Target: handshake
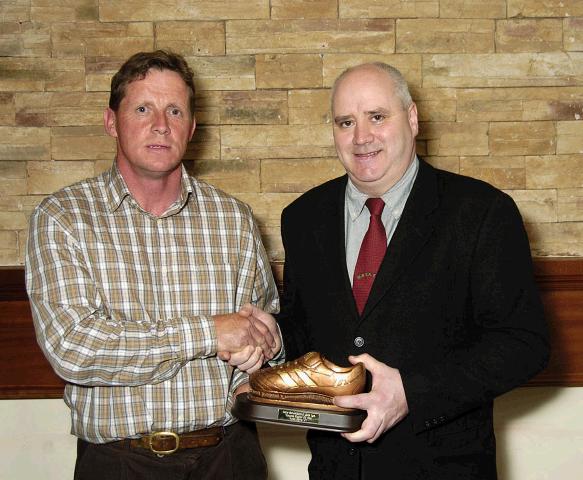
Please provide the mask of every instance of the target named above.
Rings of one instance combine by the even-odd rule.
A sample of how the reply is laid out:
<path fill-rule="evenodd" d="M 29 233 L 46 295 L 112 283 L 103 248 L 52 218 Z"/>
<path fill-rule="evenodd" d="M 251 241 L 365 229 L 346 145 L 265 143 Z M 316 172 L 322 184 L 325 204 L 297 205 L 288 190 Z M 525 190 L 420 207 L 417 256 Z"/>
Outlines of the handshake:
<path fill-rule="evenodd" d="M 220 359 L 241 370 L 250 373 L 257 370 L 267 361 L 273 358 L 280 351 L 282 344 L 281 336 L 274 317 L 255 306 L 250 304 L 246 304 L 236 313 L 213 316 L 218 343 L 217 354 Z"/>

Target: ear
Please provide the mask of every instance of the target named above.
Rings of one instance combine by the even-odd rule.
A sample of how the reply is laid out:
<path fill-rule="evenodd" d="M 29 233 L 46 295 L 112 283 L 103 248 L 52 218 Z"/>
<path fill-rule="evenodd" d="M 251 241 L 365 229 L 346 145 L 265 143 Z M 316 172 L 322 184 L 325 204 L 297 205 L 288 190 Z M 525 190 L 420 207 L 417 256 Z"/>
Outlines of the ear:
<path fill-rule="evenodd" d="M 408 120 L 412 131 L 414 136 L 417 136 L 418 132 L 418 119 L 417 108 L 415 103 L 413 103 L 409 106 L 408 111 Z"/>
<path fill-rule="evenodd" d="M 192 125 L 189 137 L 189 141 L 191 140 L 195 131 L 196 127 L 196 120 L 194 115 L 193 114 L 192 121 Z"/>
<path fill-rule="evenodd" d="M 105 130 L 108 135 L 117 138 L 116 119 L 116 113 L 109 107 L 105 109 L 103 116 Z"/>

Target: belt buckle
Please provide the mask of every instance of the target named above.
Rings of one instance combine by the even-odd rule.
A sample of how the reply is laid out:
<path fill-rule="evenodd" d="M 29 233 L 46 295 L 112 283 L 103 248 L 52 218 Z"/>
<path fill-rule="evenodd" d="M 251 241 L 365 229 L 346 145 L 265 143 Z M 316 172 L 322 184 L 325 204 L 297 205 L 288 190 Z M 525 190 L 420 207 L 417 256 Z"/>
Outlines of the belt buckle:
<path fill-rule="evenodd" d="M 159 432 L 154 432 L 150 435 L 149 442 L 149 447 L 152 452 L 158 455 L 170 455 L 178 450 L 180 441 L 179 437 L 176 433 L 167 431 L 161 431 Z M 162 440 L 166 438 L 174 438 L 175 442 L 174 448 L 169 450 L 158 450 L 154 448 L 153 444 L 153 440 L 158 439 Z"/>

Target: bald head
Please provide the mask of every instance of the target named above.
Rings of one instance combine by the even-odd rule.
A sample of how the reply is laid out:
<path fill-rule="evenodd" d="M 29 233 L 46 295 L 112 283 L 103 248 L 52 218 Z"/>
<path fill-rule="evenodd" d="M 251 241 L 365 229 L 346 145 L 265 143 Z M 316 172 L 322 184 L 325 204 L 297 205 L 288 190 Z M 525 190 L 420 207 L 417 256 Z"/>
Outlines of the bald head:
<path fill-rule="evenodd" d="M 334 102 L 338 86 L 348 77 L 352 74 L 368 70 L 376 70 L 385 73 L 391 83 L 393 93 L 397 96 L 404 110 L 407 110 L 413 102 L 407 83 L 400 71 L 392 66 L 382 62 L 365 63 L 351 67 L 343 71 L 336 79 L 332 87 L 331 96 L 331 106 L 333 116 L 334 114 Z"/>

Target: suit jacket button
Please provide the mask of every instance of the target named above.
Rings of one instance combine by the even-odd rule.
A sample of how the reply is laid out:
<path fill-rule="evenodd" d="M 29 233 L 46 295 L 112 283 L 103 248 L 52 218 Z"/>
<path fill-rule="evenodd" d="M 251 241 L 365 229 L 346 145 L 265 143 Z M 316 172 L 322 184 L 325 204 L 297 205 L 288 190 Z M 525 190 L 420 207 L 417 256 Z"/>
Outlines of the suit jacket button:
<path fill-rule="evenodd" d="M 354 345 L 359 348 L 363 347 L 365 342 L 363 337 L 362 337 L 359 336 L 354 339 Z"/>

